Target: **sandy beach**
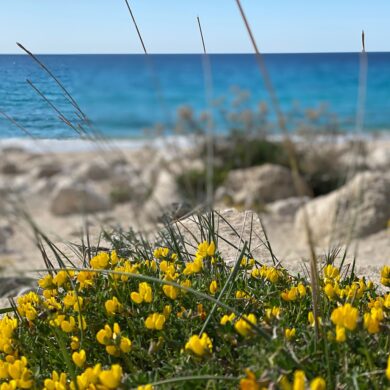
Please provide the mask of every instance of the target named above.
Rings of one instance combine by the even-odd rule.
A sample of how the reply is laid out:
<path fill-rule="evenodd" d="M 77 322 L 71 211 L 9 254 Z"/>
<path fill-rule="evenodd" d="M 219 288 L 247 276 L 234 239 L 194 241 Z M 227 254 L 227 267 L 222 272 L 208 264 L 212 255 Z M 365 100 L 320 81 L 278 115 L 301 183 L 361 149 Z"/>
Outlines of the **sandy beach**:
<path fill-rule="evenodd" d="M 23 149 L 19 143 L 2 145 L 2 159 L 0 179 L 0 187 L 4 193 L 12 189 L 12 199 L 27 210 L 37 225 L 57 244 L 70 253 L 64 242 L 80 243 L 80 238 L 87 220 L 92 240 L 97 240 L 102 226 L 106 228 L 121 226 L 125 229 L 131 228 L 149 232 L 157 231 L 162 225 L 158 223 L 158 218 L 151 218 L 151 213 L 156 217 L 166 207 L 183 201 L 178 192 L 175 176 L 179 172 L 203 166 L 204 162 L 195 149 L 171 144 L 163 148 L 141 144 L 111 144 L 103 151 L 94 145 L 79 145 L 80 149 L 71 150 L 63 140 L 52 144 L 52 152 L 39 152 L 37 146 L 48 149 L 48 143 L 42 142 Z M 297 206 L 289 206 L 288 193 L 285 198 L 271 203 L 260 214 L 276 255 L 287 268 L 297 271 L 302 270 L 302 262 L 308 259 L 307 245 L 296 220 Z M 43 266 L 42 258 L 27 224 L 18 219 L 2 197 L 3 212 L 1 217 L 0 246 L 0 270 L 3 275 L 20 275 Z M 390 231 L 384 226 L 372 233 L 366 234 L 351 242 L 348 258 L 350 261 L 356 253 L 359 272 L 377 280 L 377 270 L 390 260 Z M 390 158 L 390 143 L 387 139 L 366 141 L 366 157 L 370 171 L 387 177 Z M 232 219 L 232 223 L 239 232 L 244 220 L 245 208 L 225 203 L 217 199 L 216 207 Z M 87 191 L 91 214 L 85 217 L 75 202 Z M 324 255 L 333 242 L 317 244 L 317 255 Z M 129 195 L 123 199 L 113 200 L 113 188 L 117 188 L 121 195 Z M 265 251 L 259 253 L 265 262 L 270 259 Z M 68 194 L 71 187 L 79 189 L 80 193 Z M 233 260 L 234 254 L 227 253 L 228 260 Z M 64 152 L 59 152 L 59 145 L 64 145 Z M 279 211 L 288 206 L 288 213 Z M 384 194 L 390 201 L 390 192 Z M 326 150 L 323 144 L 320 149 Z M 385 218 L 390 218 L 388 213 Z"/>

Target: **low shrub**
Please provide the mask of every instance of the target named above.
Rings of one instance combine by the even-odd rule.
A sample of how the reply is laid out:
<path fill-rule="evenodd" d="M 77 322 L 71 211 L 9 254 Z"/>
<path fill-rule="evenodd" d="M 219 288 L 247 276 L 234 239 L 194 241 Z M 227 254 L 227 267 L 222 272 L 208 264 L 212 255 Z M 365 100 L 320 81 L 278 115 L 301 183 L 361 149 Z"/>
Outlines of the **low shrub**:
<path fill-rule="evenodd" d="M 52 268 L 39 281 L 40 290 L 18 297 L 12 312 L 0 319 L 0 389 L 33 388 L 58 389 L 109 389 L 132 388 L 145 389 L 164 388 L 203 389 L 207 388 L 280 389 L 373 388 L 382 389 L 390 384 L 389 350 L 390 296 L 369 280 L 357 277 L 343 266 L 338 267 L 330 261 L 320 269 L 318 319 L 314 318 L 310 281 L 303 275 L 293 275 L 277 264 L 267 265 L 252 257 L 245 243 L 235 264 L 227 265 L 218 249 L 218 235 L 209 225 L 203 225 L 198 246 L 185 245 L 186 240 L 171 234 L 164 235 L 164 246 L 157 246 L 140 239 L 131 242 L 119 233 L 112 237 L 112 250 L 95 253 L 85 267 L 64 266 Z M 383 267 L 381 281 L 385 287 L 390 285 L 390 267 Z"/>

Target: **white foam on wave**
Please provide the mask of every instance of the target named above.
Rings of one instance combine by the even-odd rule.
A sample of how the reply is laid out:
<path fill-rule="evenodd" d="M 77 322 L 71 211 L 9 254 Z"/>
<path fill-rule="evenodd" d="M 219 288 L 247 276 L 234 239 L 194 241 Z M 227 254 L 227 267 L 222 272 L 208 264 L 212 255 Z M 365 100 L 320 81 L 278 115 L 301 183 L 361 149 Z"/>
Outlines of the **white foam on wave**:
<path fill-rule="evenodd" d="M 21 149 L 34 153 L 64 153 L 97 151 L 103 148 L 118 148 L 123 150 L 140 149 L 146 147 L 151 147 L 156 148 L 163 147 L 168 142 L 178 147 L 188 147 L 192 144 L 190 137 L 178 136 L 170 137 L 160 137 L 152 139 L 105 139 L 101 141 L 97 141 L 76 139 L 37 139 L 15 138 L 0 139 L 0 150 L 12 148 Z"/>
<path fill-rule="evenodd" d="M 13 148 L 22 149 L 34 153 L 61 153 L 84 152 L 90 152 L 113 148 L 124 150 L 134 150 L 146 147 L 158 148 L 162 148 L 168 145 L 174 146 L 180 148 L 188 148 L 195 144 L 200 136 L 192 135 L 181 136 L 175 135 L 170 136 L 158 137 L 151 139 L 114 139 L 106 138 L 100 141 L 76 139 L 39 139 L 17 138 L 8 138 L 0 139 L 0 150 L 8 148 Z M 318 135 L 311 141 L 316 143 L 327 142 L 342 143 L 354 140 L 360 140 L 364 141 L 377 140 L 390 141 L 390 130 L 383 130 L 375 133 L 347 133 L 336 135 Z M 301 142 L 307 140 L 304 135 L 290 134 L 290 138 L 295 142 Z M 281 134 L 268 135 L 269 140 L 280 141 L 285 137 Z M 221 136 L 221 133 L 215 132 L 216 137 Z"/>

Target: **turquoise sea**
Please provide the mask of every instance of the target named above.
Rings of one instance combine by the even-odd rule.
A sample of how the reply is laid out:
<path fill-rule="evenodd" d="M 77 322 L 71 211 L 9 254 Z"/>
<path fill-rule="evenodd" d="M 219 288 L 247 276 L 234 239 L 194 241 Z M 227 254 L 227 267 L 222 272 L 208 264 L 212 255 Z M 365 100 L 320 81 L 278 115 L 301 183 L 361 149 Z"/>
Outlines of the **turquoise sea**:
<path fill-rule="evenodd" d="M 161 123 L 168 129 L 172 127 L 178 107 L 189 106 L 198 114 L 209 109 L 206 99 L 202 55 L 88 55 L 43 55 L 39 57 L 63 83 L 98 129 L 108 138 L 142 138 L 145 129 Z M 330 119 L 337 122 L 340 128 L 347 132 L 353 129 L 356 114 L 359 72 L 359 53 L 327 53 L 323 54 L 265 54 L 264 58 L 282 108 L 286 113 L 298 115 L 308 109 L 323 107 Z M 0 109 L 23 126 L 36 137 L 54 139 L 77 138 L 78 134 L 62 123 L 51 107 L 25 82 L 28 78 L 68 117 L 77 119 L 74 109 L 57 86 L 30 57 L 22 55 L 0 55 Z M 216 131 L 223 131 L 227 128 L 221 113 L 233 110 L 258 109 L 260 102 L 270 103 L 254 55 L 209 55 L 212 73 L 212 97 L 220 103 L 212 109 Z M 390 53 L 368 53 L 367 90 L 365 128 L 367 132 L 390 129 Z M 0 117 L 0 138 L 26 137 L 17 127 Z M 247 99 L 237 106 L 237 91 L 246 91 Z M 274 119 L 270 108 L 270 121 Z"/>

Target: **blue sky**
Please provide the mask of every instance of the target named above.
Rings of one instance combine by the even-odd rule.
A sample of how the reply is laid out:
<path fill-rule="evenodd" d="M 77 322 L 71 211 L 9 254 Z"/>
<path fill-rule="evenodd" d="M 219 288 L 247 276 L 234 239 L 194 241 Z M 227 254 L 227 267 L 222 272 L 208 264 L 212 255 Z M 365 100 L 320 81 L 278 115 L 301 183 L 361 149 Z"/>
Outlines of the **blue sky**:
<path fill-rule="evenodd" d="M 360 33 L 363 27 L 366 32 L 367 51 L 390 51 L 390 0 L 332 0 L 322 1 L 296 0 L 241 0 L 262 52 L 305 52 L 360 51 Z M 36 53 L 141 53 L 141 48 L 123 0 L 0 0 L 0 53 L 20 53 L 14 42 L 19 41 Z M 195 16 L 201 16 L 208 52 L 253 52 L 234 0 L 130 0 L 149 53 L 192 53 L 202 51 Z"/>

